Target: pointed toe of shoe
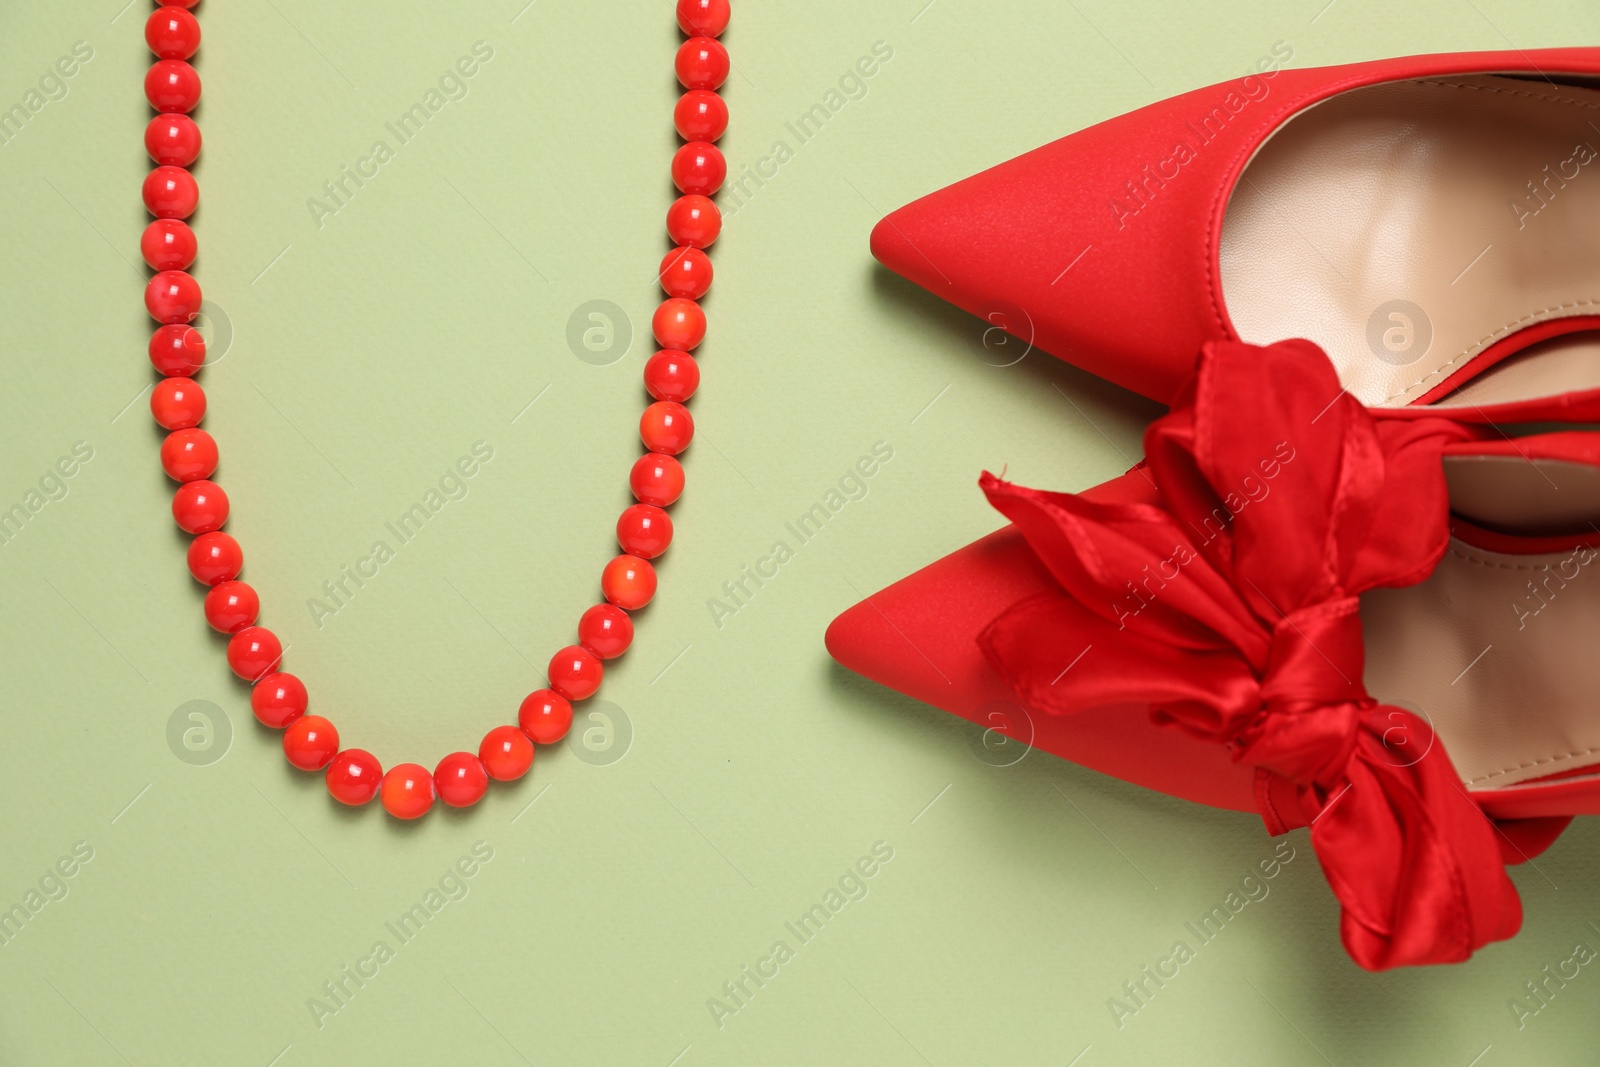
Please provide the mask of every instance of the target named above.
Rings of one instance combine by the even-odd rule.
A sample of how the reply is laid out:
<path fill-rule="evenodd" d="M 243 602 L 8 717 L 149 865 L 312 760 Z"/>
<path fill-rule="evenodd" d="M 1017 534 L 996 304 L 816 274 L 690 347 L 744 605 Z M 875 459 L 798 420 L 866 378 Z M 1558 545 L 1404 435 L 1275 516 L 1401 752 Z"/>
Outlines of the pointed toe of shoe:
<path fill-rule="evenodd" d="M 897 217 L 904 208 L 880 220 L 871 231 L 869 242 L 870 250 L 874 258 L 894 272 L 928 289 L 928 280 L 921 269 L 920 257 L 900 228 Z"/>
<path fill-rule="evenodd" d="M 895 688 L 877 669 L 875 649 L 884 643 L 883 626 L 875 620 L 876 613 L 869 601 L 862 601 L 837 616 L 828 626 L 824 635 L 824 645 L 829 655 L 843 667 L 870 680 Z"/>
<path fill-rule="evenodd" d="M 872 231 L 871 253 L 890 270 L 1036 347 L 1137 392 L 1166 402 L 1189 370 L 1200 342 L 1226 334 L 1211 309 L 1200 250 L 1206 245 L 1205 206 L 1221 175 L 1185 174 L 1166 181 L 1150 169 L 1151 161 L 1169 156 L 1175 134 L 1154 116 L 1175 105 L 1170 101 L 1083 130 L 925 196 L 885 216 Z"/>
<path fill-rule="evenodd" d="M 826 630 L 825 644 L 829 653 L 839 664 L 873 681 L 963 717 L 972 718 L 984 704 L 1012 697 L 1008 690 L 988 666 L 977 646 L 973 612 L 987 619 L 1005 606 L 1014 588 L 1045 577 L 1029 555 L 1016 552 L 1021 540 L 998 532 L 868 597 L 839 615 Z"/>
<path fill-rule="evenodd" d="M 977 638 L 992 618 L 1017 601 L 1056 587 L 1014 527 L 1006 527 L 969 545 L 854 605 L 836 618 L 824 635 L 828 653 L 842 666 L 873 681 L 982 726 L 1031 743 L 1033 747 L 1112 776 L 1196 802 L 1241 811 L 1255 811 L 1252 777 L 1217 747 L 1154 724 L 1143 708 L 1105 708 L 1062 716 L 1027 710 L 982 655 Z"/>

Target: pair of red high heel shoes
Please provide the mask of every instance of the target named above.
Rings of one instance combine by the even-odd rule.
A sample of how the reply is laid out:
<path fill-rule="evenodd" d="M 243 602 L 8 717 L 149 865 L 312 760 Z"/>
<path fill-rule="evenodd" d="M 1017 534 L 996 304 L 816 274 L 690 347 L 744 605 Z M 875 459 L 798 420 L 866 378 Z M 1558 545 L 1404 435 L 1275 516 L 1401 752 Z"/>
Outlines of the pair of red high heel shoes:
<path fill-rule="evenodd" d="M 1305 825 L 1342 911 L 1342 941 L 1365 968 L 1457 961 L 1520 928 L 1521 904 L 1504 867 L 1546 849 L 1575 814 L 1600 814 L 1600 566 L 1600 434 L 1580 425 L 1600 418 L 1600 48 L 1430 56 L 1254 76 L 1183 95 L 1090 128 L 930 195 L 886 217 L 873 232 L 873 253 L 890 268 L 971 312 L 1003 314 L 1035 346 L 1173 407 L 1145 435 L 1146 460 L 1124 476 L 1076 496 L 1025 489 L 985 474 L 981 488 L 1012 523 L 845 611 L 827 631 L 828 650 L 845 666 L 905 693 L 1089 767 L 1196 802 L 1260 813 L 1272 834 Z"/>

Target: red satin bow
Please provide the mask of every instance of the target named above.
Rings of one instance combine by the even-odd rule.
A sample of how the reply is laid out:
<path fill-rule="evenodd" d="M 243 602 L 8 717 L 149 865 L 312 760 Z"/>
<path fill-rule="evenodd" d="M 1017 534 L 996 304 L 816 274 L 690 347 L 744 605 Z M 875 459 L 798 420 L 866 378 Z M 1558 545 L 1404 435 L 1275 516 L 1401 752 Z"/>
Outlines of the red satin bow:
<path fill-rule="evenodd" d="M 986 474 L 981 484 L 993 505 L 1011 519 L 1068 595 L 1036 597 L 1011 607 L 980 638 L 990 661 L 1030 705 L 1055 713 L 1116 704 L 1152 705 L 1159 720 L 1223 745 L 1256 770 L 1258 802 L 1270 833 L 1310 823 L 1312 844 L 1342 909 L 1341 935 L 1349 954 L 1366 969 L 1463 960 L 1485 943 L 1513 936 L 1521 922 L 1520 900 L 1504 869 L 1494 827 L 1469 796 L 1427 724 L 1405 709 L 1378 704 L 1363 688 L 1364 650 L 1357 596 L 1370 588 L 1414 584 L 1433 572 L 1448 544 L 1448 502 L 1440 452 L 1473 432 L 1446 420 L 1377 418 L 1341 389 L 1330 363 L 1310 342 L 1288 342 L 1265 350 L 1235 343 L 1207 346 L 1194 379 L 1146 436 L 1147 471 L 1160 495 L 1160 505 L 1100 502 L 1017 487 Z M 1065 677 L 1061 664 L 1089 648 Z"/>

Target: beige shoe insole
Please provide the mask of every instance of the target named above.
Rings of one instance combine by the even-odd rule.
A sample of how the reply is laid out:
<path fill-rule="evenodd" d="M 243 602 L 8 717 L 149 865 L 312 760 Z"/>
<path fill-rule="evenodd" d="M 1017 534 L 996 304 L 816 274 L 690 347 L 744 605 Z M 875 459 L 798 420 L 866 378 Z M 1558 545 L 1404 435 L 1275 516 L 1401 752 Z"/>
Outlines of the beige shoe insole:
<path fill-rule="evenodd" d="M 1373 590 L 1360 598 L 1367 650 L 1366 685 L 1376 699 L 1421 713 L 1432 724 L 1468 789 L 1492 790 L 1600 763 L 1600 548 L 1577 548 L 1535 555 L 1502 555 L 1453 539 L 1439 568 L 1425 581 L 1409 588 Z M 1452 510 L 1480 526 L 1528 536 L 1593 533 L 1592 543 L 1600 543 L 1600 472 L 1591 466 L 1513 457 L 1447 458 Z M 1397 759 L 1421 758 L 1402 734 L 1392 738 Z"/>
<path fill-rule="evenodd" d="M 1370 406 L 1403 406 L 1430 392 L 1496 342 L 1543 321 L 1600 314 L 1600 90 L 1499 75 L 1469 75 L 1396 82 L 1344 92 L 1295 116 L 1274 134 L 1249 162 L 1229 202 L 1221 239 L 1221 276 L 1227 309 L 1241 338 L 1258 344 L 1305 336 L 1327 349 L 1348 391 Z M 1444 403 L 1490 403 L 1600 386 L 1600 333 L 1577 333 L 1541 345 L 1542 367 L 1526 357 L 1467 386 Z"/>

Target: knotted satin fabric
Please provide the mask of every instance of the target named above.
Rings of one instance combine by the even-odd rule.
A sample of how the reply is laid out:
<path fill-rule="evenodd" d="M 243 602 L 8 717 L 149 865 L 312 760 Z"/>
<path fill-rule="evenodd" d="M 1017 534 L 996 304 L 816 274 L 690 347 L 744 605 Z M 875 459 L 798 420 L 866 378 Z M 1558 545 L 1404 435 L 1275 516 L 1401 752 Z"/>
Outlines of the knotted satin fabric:
<path fill-rule="evenodd" d="M 1161 503 L 1108 503 L 1021 488 L 986 474 L 981 483 L 991 502 L 1016 525 L 1065 592 L 1026 599 L 996 618 L 979 639 L 989 660 L 1030 706 L 1055 713 L 1116 704 L 1152 706 L 1158 720 L 1220 744 L 1256 770 L 1258 803 L 1271 833 L 1310 823 L 1313 847 L 1342 909 L 1341 937 L 1352 959 L 1369 970 L 1463 960 L 1485 943 L 1513 936 L 1521 922 L 1520 900 L 1504 869 L 1494 827 L 1468 796 L 1444 749 L 1423 720 L 1405 709 L 1378 704 L 1363 688 L 1364 649 L 1357 597 L 1369 588 L 1413 585 L 1433 572 L 1448 544 L 1448 502 L 1440 452 L 1475 432 L 1443 419 L 1391 419 L 1371 414 L 1341 388 L 1327 358 L 1310 342 L 1288 342 L 1265 349 L 1234 343 L 1207 345 L 1196 375 L 1146 436 L 1147 472 Z"/>

